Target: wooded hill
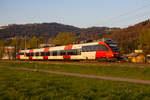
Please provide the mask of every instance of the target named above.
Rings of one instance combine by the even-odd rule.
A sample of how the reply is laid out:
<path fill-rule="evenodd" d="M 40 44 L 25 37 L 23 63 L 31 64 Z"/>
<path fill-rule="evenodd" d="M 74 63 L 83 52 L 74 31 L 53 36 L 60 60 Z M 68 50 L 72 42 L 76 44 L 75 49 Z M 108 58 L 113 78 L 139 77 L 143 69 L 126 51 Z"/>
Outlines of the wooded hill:
<path fill-rule="evenodd" d="M 28 37 L 32 37 L 34 36 L 38 37 L 43 36 L 54 37 L 60 32 L 71 32 L 79 30 L 79 28 L 67 25 L 60 24 L 56 23 L 43 23 L 41 24 L 23 24 L 21 25 L 13 24 L 6 26 L 5 27 L 5 28 L 0 30 L 0 39 L 4 39 L 13 37 L 17 36 L 20 37 L 24 37 L 25 35 L 25 33 Z"/>
<path fill-rule="evenodd" d="M 124 53 L 133 52 L 133 50 L 138 49 L 142 49 L 150 51 L 150 30 L 149 32 L 150 26 L 150 20 L 146 20 L 146 21 L 139 23 L 133 26 L 130 26 L 126 28 L 110 31 L 106 34 L 105 35 L 106 38 L 110 38 L 117 42 L 120 46 L 122 52 Z M 144 47 L 140 47 L 141 44 Z"/>
<path fill-rule="evenodd" d="M 78 36 L 79 41 L 80 40 L 85 39 L 85 40 L 94 39 L 101 37 L 101 36 L 105 31 L 110 29 L 111 28 L 103 27 L 98 27 L 84 28 L 80 28 L 68 25 L 61 24 L 57 23 L 43 23 L 39 24 L 40 23 L 36 24 L 26 24 L 20 25 L 14 24 L 6 26 L 5 27 L 4 29 L 0 29 L 0 37 L 1 41 L 3 39 L 8 39 L 16 36 L 21 38 L 25 36 L 25 33 L 27 37 L 31 37 L 35 36 L 38 37 L 55 38 L 58 33 L 63 32 L 71 32 L 75 35 Z"/>

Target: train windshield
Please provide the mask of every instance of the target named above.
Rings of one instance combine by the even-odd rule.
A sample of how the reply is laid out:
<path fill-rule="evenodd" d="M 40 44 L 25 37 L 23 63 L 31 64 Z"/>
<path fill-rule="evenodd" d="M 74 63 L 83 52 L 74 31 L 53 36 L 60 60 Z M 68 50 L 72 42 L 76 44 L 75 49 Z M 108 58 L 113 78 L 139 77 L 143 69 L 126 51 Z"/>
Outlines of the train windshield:
<path fill-rule="evenodd" d="M 111 48 L 113 52 L 119 52 L 120 51 L 116 42 L 112 41 L 106 41 L 106 44 Z"/>

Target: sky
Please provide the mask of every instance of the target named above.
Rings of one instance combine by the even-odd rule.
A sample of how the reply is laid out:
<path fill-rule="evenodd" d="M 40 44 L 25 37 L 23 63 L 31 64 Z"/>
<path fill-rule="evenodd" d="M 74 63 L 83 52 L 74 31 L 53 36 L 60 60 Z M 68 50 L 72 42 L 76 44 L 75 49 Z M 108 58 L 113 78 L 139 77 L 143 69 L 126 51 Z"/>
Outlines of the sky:
<path fill-rule="evenodd" d="M 150 0 L 0 0 L 0 26 L 5 26 L 9 24 L 18 24 L 39 23 L 48 23 L 55 22 L 64 24 L 71 25 L 82 28 L 93 27 L 91 26 L 104 27 L 102 26 L 111 27 L 125 27 L 133 25 L 150 18 Z"/>

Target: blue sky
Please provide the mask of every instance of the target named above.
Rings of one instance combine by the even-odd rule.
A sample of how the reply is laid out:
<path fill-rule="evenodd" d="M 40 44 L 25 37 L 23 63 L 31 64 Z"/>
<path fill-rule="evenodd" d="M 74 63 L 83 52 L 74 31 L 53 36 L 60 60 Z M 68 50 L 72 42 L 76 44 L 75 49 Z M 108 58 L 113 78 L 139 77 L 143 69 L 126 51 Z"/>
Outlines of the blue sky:
<path fill-rule="evenodd" d="M 67 24 L 82 28 L 85 27 L 99 26 L 118 27 L 126 27 L 130 25 L 133 25 L 139 22 L 146 20 L 150 18 L 150 0 L 0 0 L 0 26 L 11 24 L 20 24 L 35 23 L 52 22 L 56 22 L 64 24 Z"/>

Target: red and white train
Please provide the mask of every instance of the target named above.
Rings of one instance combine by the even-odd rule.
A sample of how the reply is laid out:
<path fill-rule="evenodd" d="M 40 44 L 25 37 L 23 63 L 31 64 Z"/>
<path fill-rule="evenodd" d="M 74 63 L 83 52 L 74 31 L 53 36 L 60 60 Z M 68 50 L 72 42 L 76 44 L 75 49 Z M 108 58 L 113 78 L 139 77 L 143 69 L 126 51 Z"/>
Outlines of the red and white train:
<path fill-rule="evenodd" d="M 102 58 L 117 58 L 119 56 L 120 52 L 119 48 L 118 47 L 117 43 L 109 39 L 104 39 L 106 40 L 95 42 L 79 44 L 75 44 L 66 46 L 60 46 L 44 48 L 30 49 L 24 50 L 20 50 L 18 54 L 18 59 L 21 60 L 68 60 L 94 60 Z"/>

